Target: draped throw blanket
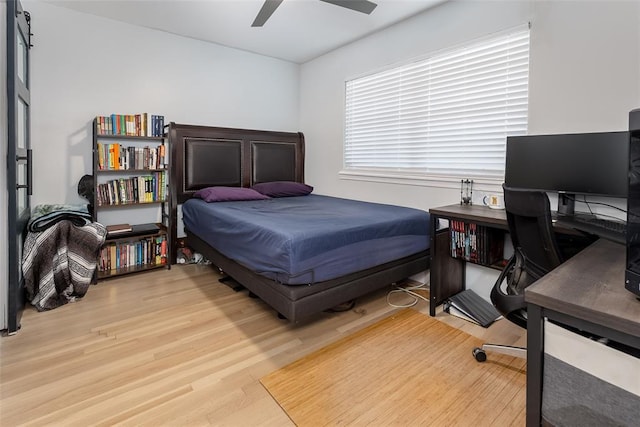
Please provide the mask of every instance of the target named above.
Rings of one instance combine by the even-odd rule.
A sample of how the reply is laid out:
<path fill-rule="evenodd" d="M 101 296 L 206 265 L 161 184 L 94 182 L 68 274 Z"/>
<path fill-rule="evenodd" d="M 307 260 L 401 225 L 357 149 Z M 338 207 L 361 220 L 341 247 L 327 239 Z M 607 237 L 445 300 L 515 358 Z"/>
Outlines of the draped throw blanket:
<path fill-rule="evenodd" d="M 31 232 L 40 232 L 63 220 L 67 220 L 72 222 L 78 226 L 82 226 L 92 221 L 92 217 L 88 210 L 87 205 L 51 204 L 44 204 L 35 206 L 28 224 L 28 230 Z"/>
<path fill-rule="evenodd" d="M 102 224 L 90 222 L 82 226 L 75 225 L 73 221 L 62 219 L 54 222 L 40 232 L 29 232 L 25 242 L 22 263 L 22 267 L 28 299 L 39 311 L 49 310 L 70 302 L 85 295 L 91 282 L 96 268 L 98 252 L 105 240 L 106 234 L 106 229 Z"/>

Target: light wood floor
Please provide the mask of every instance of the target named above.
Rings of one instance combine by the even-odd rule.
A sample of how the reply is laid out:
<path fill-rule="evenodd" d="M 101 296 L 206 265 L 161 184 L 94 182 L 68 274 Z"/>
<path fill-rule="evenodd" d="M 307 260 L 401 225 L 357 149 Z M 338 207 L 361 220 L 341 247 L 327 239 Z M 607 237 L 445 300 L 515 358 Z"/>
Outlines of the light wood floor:
<path fill-rule="evenodd" d="M 344 336 L 371 324 L 397 310 L 386 303 L 386 289 L 361 299 L 353 310 L 340 313 L 324 313 L 297 325 L 281 320 L 262 302 L 248 297 L 246 291 L 237 293 L 216 281 L 219 277 L 210 266 L 180 265 L 172 268 L 105 281 L 91 287 L 83 300 L 41 314 L 28 307 L 22 319 L 22 328 L 16 335 L 0 338 L 0 425 L 173 425 L 264 425 L 285 426 L 293 424 L 260 383 L 260 378 L 289 363 Z M 439 312 L 438 319 L 484 340 L 512 344 L 525 344 L 524 331 L 504 319 L 485 329 Z M 421 300 L 415 308 L 428 314 L 428 304 Z M 473 390 L 461 399 L 473 399 Z M 397 296 L 393 300 L 398 303 L 407 297 Z"/>

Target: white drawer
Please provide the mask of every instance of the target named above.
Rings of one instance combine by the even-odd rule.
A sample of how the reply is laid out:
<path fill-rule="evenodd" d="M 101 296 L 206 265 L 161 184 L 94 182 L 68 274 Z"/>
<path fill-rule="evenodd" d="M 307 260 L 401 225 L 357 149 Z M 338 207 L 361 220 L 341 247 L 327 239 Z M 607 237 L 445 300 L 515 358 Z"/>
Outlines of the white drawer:
<path fill-rule="evenodd" d="M 545 320 L 544 335 L 544 347 L 545 353 L 600 379 L 615 386 L 634 394 L 640 397 L 640 359 L 631 355 L 608 346 L 600 342 L 584 337 Z"/>

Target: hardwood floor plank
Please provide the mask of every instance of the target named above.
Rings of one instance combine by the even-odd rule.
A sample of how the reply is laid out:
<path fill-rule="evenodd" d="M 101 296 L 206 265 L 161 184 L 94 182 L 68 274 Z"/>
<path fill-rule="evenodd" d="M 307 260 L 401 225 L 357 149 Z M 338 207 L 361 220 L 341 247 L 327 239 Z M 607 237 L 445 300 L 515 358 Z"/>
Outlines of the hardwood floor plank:
<path fill-rule="evenodd" d="M 0 338 L 0 425 L 183 425 L 294 425 L 287 415 L 259 382 L 260 378 L 340 339 L 346 337 L 398 311 L 386 303 L 386 288 L 359 299 L 354 309 L 340 313 L 321 313 L 295 325 L 277 318 L 274 310 L 259 300 L 248 297 L 246 291 L 236 292 L 217 281 L 220 277 L 212 267 L 200 265 L 186 265 L 108 280 L 91 287 L 83 299 L 47 312 L 38 312 L 28 307 L 23 315 L 22 328 L 17 335 Z M 510 344 L 524 340 L 524 331 L 506 322 L 499 321 L 489 329 L 480 328 L 440 312 L 436 318 L 476 336 Z M 400 411 L 407 405 L 419 409 L 424 402 L 411 401 L 411 390 L 390 395 L 389 413 Z M 503 408 L 484 409 L 485 419 L 495 421 L 524 408 L 510 402 L 502 402 Z M 420 363 L 420 355 L 408 354 L 389 374 L 389 382 L 402 387 L 404 363 Z M 457 358 L 436 348 L 430 349 L 443 359 L 440 369 L 449 369 L 465 359 L 473 360 L 470 349 Z M 372 364 L 396 344 L 390 336 L 388 347 L 371 350 Z M 434 396 L 447 385 L 425 377 L 424 386 L 433 388 Z M 362 414 L 362 420 L 384 421 L 385 415 Z M 473 392 L 461 389 L 457 397 L 463 401 L 468 400 Z M 427 314 L 428 304 L 422 301 L 414 308 Z M 339 422 L 341 402 L 331 409 Z M 491 375 L 491 365 L 487 364 L 486 375 Z M 417 338 L 421 331 L 417 328 L 413 332 Z M 473 388 L 473 378 L 469 378 L 469 387 Z M 358 396 L 359 388 L 350 392 Z M 456 402 L 445 402 L 455 407 Z"/>

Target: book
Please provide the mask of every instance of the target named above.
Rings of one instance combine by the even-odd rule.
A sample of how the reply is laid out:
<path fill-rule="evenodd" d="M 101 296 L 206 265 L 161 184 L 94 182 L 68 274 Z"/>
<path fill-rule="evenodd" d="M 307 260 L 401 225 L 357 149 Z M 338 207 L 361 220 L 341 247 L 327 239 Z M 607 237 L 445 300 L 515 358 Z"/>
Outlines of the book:
<path fill-rule="evenodd" d="M 486 328 L 503 316 L 488 302 L 481 297 L 471 289 L 467 289 L 447 299 L 444 304 L 444 311 L 457 316 Z"/>
<path fill-rule="evenodd" d="M 502 260 L 504 243 L 504 231 L 458 220 L 451 220 L 450 225 L 451 257 L 460 259 L 482 265 L 492 265 Z"/>
<path fill-rule="evenodd" d="M 133 235 L 153 234 L 158 233 L 160 229 L 158 225 L 154 223 L 149 223 L 145 224 L 141 224 L 133 225 L 132 230 L 129 235 L 135 236 Z"/>
<path fill-rule="evenodd" d="M 116 224 L 114 225 L 110 225 L 106 226 L 107 232 L 110 235 L 118 234 L 123 233 L 130 232 L 133 230 L 131 225 L 127 224 Z"/>
<path fill-rule="evenodd" d="M 96 130 L 99 135 L 116 135 L 131 136 L 154 137 L 163 137 L 164 116 L 160 115 L 151 115 L 147 113 L 140 114 L 113 114 L 106 116 L 96 116 Z"/>

